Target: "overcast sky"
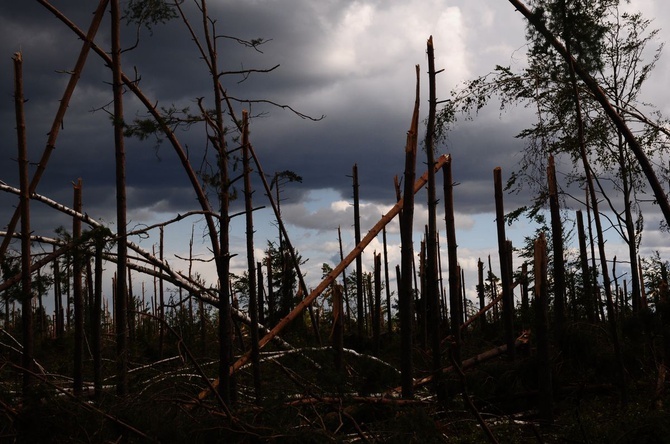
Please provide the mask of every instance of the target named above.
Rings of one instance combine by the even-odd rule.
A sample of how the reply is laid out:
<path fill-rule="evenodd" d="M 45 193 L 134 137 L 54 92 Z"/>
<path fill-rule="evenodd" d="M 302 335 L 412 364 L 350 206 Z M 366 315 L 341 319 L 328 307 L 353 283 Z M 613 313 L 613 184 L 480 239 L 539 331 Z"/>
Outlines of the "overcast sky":
<path fill-rule="evenodd" d="M 267 40 L 258 52 L 227 40 L 219 40 L 222 71 L 279 67 L 270 73 L 254 73 L 245 81 L 239 76 L 223 76 L 223 81 L 230 94 L 238 98 L 270 100 L 323 120 L 302 119 L 289 111 L 262 105 L 252 106 L 251 138 L 267 174 L 290 169 L 301 176 L 303 183 L 286 185 L 282 209 L 294 244 L 308 261 L 309 283 L 319 279 L 321 262 L 337 263 L 337 226 L 345 232 L 345 255 L 352 246 L 351 167 L 358 163 L 364 233 L 394 202 L 393 177 L 402 176 L 404 144 L 413 106 L 415 64 L 421 65 L 422 119 L 427 108 L 426 40 L 433 35 L 437 68 L 445 71 L 438 76 L 438 99 L 447 99 L 451 90 L 466 80 L 491 71 L 497 65 L 523 66 L 525 21 L 506 0 L 264 1 L 208 1 L 218 33 L 247 40 L 262 38 Z M 4 67 L 0 71 L 0 180 L 18 187 L 11 55 L 19 50 L 23 53 L 29 156 L 36 163 L 44 148 L 48 130 L 81 45 L 73 33 L 34 0 L 0 3 L 0 58 Z M 505 181 L 518 164 L 524 141 L 513 137 L 532 122 L 533 115 L 523 108 L 502 113 L 495 106 L 485 109 L 476 120 L 458 125 L 437 151 L 453 155 L 460 260 L 472 278 L 477 258 L 496 253 L 492 170 L 500 165 Z M 110 71 L 92 52 L 67 114 L 56 149 L 37 191 L 66 204 L 72 201 L 72 182 L 81 177 L 84 183 L 84 207 L 88 214 L 114 226 L 114 151 L 111 120 L 104 108 L 111 103 Z M 196 97 L 204 97 L 205 106 L 212 107 L 211 81 L 183 22 L 177 20 L 154 28 L 152 34 L 141 30 L 139 47 L 123 54 L 124 71 L 141 79 L 139 86 L 158 106 L 197 109 Z M 129 218 L 132 224 L 156 222 L 198 207 L 195 197 L 170 145 L 155 146 L 154 141 L 127 140 Z M 670 115 L 669 62 L 664 56 L 647 84 L 647 97 L 666 115 Z M 668 5 L 660 0 L 633 1 L 628 8 L 641 10 L 661 31 L 658 42 L 668 41 Z M 54 0 L 53 4 L 85 30 L 97 2 L 85 0 Z M 36 205 L 34 223 L 36 234 L 52 235 L 54 226 L 71 222 Z M 668 250 L 667 236 L 657 233 L 658 218 L 649 217 L 643 251 Z M 200 127 L 178 133 L 181 140 L 196 160 L 207 144 Z M 266 210 L 257 212 L 257 251 L 275 234 L 271 214 Z M 172 250 L 181 254 L 189 247 L 190 222 L 170 230 Z M 0 196 L 0 227 L 5 225 L 18 199 L 5 193 Z M 243 227 L 235 225 L 233 235 L 237 271 L 243 266 Z M 127 120 L 144 115 L 140 104 L 129 93 L 125 95 Z M 506 211 L 529 202 L 527 195 L 506 195 Z M 95 43 L 109 50 L 109 27 L 106 18 Z M 201 22 L 191 0 L 184 0 L 184 7 L 196 28 Z M 523 222 L 510 228 L 509 236 L 520 240 L 529 228 Z M 135 28 L 123 27 L 125 46 L 130 46 L 135 40 Z M 391 237 L 391 261 L 399 256 L 398 239 Z M 198 239 L 196 249 L 206 256 L 206 241 Z M 266 205 L 260 190 L 255 195 L 256 205 Z M 423 228 L 423 207 L 419 207 L 417 226 Z M 151 250 L 151 242 L 145 239 L 142 245 Z M 380 252 L 378 241 L 369 248 Z M 467 277 L 469 289 L 476 283 Z"/>

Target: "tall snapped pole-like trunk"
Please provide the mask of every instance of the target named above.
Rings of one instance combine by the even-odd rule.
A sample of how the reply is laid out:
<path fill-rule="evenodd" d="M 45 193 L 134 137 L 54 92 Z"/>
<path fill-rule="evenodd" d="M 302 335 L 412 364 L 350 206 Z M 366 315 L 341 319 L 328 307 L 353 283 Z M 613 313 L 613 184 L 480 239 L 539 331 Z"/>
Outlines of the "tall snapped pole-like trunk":
<path fill-rule="evenodd" d="M 605 249 L 605 242 L 593 177 L 587 154 L 582 111 L 579 91 L 576 76 L 576 63 L 571 55 L 569 42 L 566 42 L 566 52 L 574 102 L 580 154 L 584 170 L 586 184 L 593 211 L 594 222 L 596 229 L 599 256 L 601 264 L 601 270 L 603 282 L 603 288 L 606 298 L 607 320 L 618 366 L 621 401 L 623 405 L 627 404 L 626 370 L 625 369 L 617 325 L 614 303 L 611 288 L 611 282 L 607 265 L 607 259 Z M 670 211 L 666 216 L 670 222 Z"/>
<path fill-rule="evenodd" d="M 128 365 L 129 357 L 127 309 L 128 311 L 126 282 L 127 270 L 127 238 L 126 177 L 126 162 L 124 138 L 123 89 L 121 61 L 120 27 L 121 15 L 119 0 L 111 0 L 112 40 L 112 66 L 113 78 L 112 82 L 114 102 L 114 116 L 113 121 L 114 131 L 116 178 L 117 244 L 117 263 L 115 297 L 115 312 L 117 348 L 116 352 L 117 388 L 117 394 L 122 396 L 128 394 Z"/>
<path fill-rule="evenodd" d="M 460 364 L 461 329 L 462 319 L 461 306 L 459 294 L 459 284 L 457 250 L 453 196 L 453 180 L 451 164 L 451 155 L 443 170 L 443 188 L 445 212 L 445 220 L 447 244 L 448 276 L 448 281 L 450 313 L 450 328 L 454 343 L 450 349 L 455 361 Z M 483 308 L 483 286 L 481 292 L 482 304 L 480 304 Z"/>
<path fill-rule="evenodd" d="M 437 102 L 436 93 L 436 75 L 433 39 L 431 35 L 427 42 L 428 73 L 429 79 L 429 108 L 426 131 L 425 142 L 426 158 L 428 169 L 427 200 L 428 214 L 428 224 L 426 238 L 426 267 L 425 271 L 426 287 L 426 299 L 428 310 L 428 323 L 430 334 L 430 346 L 432 353 L 432 370 L 435 375 L 435 386 L 438 393 L 440 384 L 439 371 L 441 367 L 441 352 L 440 343 L 441 339 L 440 324 L 440 295 L 438 281 L 438 250 L 437 219 L 436 212 L 437 208 L 436 183 L 434 168 L 434 138 Z"/>
<path fill-rule="evenodd" d="M 554 285 L 554 313 L 556 334 L 559 340 L 562 336 L 565 324 L 565 288 L 566 290 L 565 276 L 563 238 L 563 231 L 560 213 L 558 190 L 554 157 L 550 155 L 548 163 L 547 172 L 552 233 L 552 241 L 554 261 L 553 265 Z"/>
<path fill-rule="evenodd" d="M 249 159 L 249 142 L 248 113 L 245 109 L 242 113 L 243 121 L 243 130 L 242 141 L 245 208 L 246 236 L 248 279 L 248 286 L 249 314 L 251 321 L 250 330 L 252 367 L 254 391 L 256 403 L 260 403 L 261 399 L 261 381 L 258 340 L 259 339 L 258 322 L 258 306 L 257 295 L 254 244 L 253 209 L 252 202 L 251 171 Z"/>
<path fill-rule="evenodd" d="M 71 98 L 82 73 L 95 36 L 102 20 L 109 0 L 100 0 L 92 20 L 87 34 L 82 36 L 84 41 L 74 68 L 70 75 L 70 79 L 59 101 L 59 106 L 49 131 L 47 143 L 32 179 L 30 183 L 30 194 L 34 193 L 41 178 L 45 170 L 50 157 L 56 146 L 55 145 Z M 4 238 L 0 248 L 0 258 L 4 258 L 13 232 L 18 222 L 21 208 L 20 203 L 8 225 L 7 231 L 8 235 Z M 43 4 L 44 0 L 38 0 Z"/>
<path fill-rule="evenodd" d="M 304 299 L 285 317 L 266 334 L 259 341 L 259 347 L 261 348 L 274 339 L 297 317 L 320 295 L 331 285 L 347 266 L 349 266 L 378 235 L 386 225 L 396 217 L 401 211 L 404 206 L 404 199 L 400 199 L 367 233 L 362 239 L 360 244 L 356 245 L 328 275 L 310 292 L 308 296 Z M 250 353 L 246 353 L 235 362 L 230 369 L 231 374 L 238 370 L 250 360 Z M 414 184 L 412 191 L 415 194 L 427 183 L 427 173 L 424 173 Z M 434 169 L 437 171 L 443 167 L 448 157 L 444 155 L 437 159 Z M 209 392 L 209 390 L 203 390 L 199 395 L 200 399 L 204 398 Z M 213 386 L 219 386 L 219 380 L 212 383 Z M 396 274 L 398 275 L 399 266 L 396 270 Z M 399 284 L 399 291 L 402 287 Z"/>
<path fill-rule="evenodd" d="M 402 211 L 400 216 L 401 246 L 401 288 L 399 292 L 399 301 L 401 340 L 401 375 L 402 397 L 409 400 L 414 397 L 413 378 L 412 342 L 413 298 L 412 278 L 414 274 L 413 267 L 413 234 L 414 200 L 413 186 L 415 177 L 419 112 L 419 80 L 420 68 L 416 65 L 416 98 L 410 128 L 408 132 L 405 150 L 405 164 L 403 202 Z"/>
<path fill-rule="evenodd" d="M 102 321 L 101 317 L 103 270 L 103 252 L 105 241 L 102 234 L 99 229 L 95 236 L 94 282 L 94 300 L 91 309 L 90 319 L 91 323 L 91 346 L 93 363 L 94 385 L 95 398 L 99 400 L 102 394 L 103 382 L 102 367 Z"/>
<path fill-rule="evenodd" d="M 393 331 L 392 320 L 392 306 L 391 301 L 390 280 L 388 263 L 387 240 L 386 232 L 386 228 L 382 229 L 383 251 L 384 274 L 385 284 L 385 291 L 387 311 L 387 331 L 390 335 Z"/>
<path fill-rule="evenodd" d="M 218 157 L 219 209 L 218 253 L 215 258 L 219 282 L 219 323 L 218 327 L 219 343 L 219 364 L 218 375 L 221 382 L 218 388 L 221 397 L 227 405 L 234 397 L 233 379 L 230 374 L 229 369 L 233 356 L 233 329 L 231 313 L 230 272 L 230 217 L 229 213 L 230 187 L 228 152 L 226 148 L 223 102 L 219 79 L 220 78 L 216 40 L 212 35 L 210 27 L 214 27 L 208 16 L 206 0 L 201 0 L 202 23 L 207 49 L 208 63 L 214 96 L 214 116 L 212 124 L 215 135 L 213 139 Z"/>
<path fill-rule="evenodd" d="M 551 371 L 549 331 L 548 320 L 548 298 L 547 251 L 545 235 L 541 232 L 539 238 L 535 240 L 534 247 L 535 302 L 535 326 L 537 338 L 538 394 L 538 408 L 541 421 L 546 424 L 553 422 L 553 393 Z"/>
<path fill-rule="evenodd" d="M 75 395 L 80 396 L 83 391 L 83 361 L 84 339 L 84 306 L 82 282 L 82 276 L 84 255 L 82 254 L 81 245 L 77 245 L 81 237 L 82 231 L 82 225 L 81 221 L 78 217 L 74 217 L 72 234 L 75 247 L 73 250 L 73 298 L 74 320 L 74 357 L 73 390 Z M 82 209 L 82 181 L 80 178 L 74 186 L 74 203 L 73 207 L 74 211 L 81 213 Z"/>
<path fill-rule="evenodd" d="M 34 340 L 33 335 L 32 290 L 31 274 L 30 207 L 29 172 L 29 163 L 27 155 L 27 141 L 24 106 L 23 77 L 23 60 L 21 52 L 16 52 L 13 57 L 14 75 L 14 96 L 17 137 L 20 190 L 20 202 L 21 210 L 20 214 L 21 228 L 21 267 L 22 273 L 21 286 L 21 308 L 23 341 L 22 364 L 24 370 L 23 377 L 23 395 L 27 395 L 34 381 L 31 374 L 34 370 L 33 357 Z"/>
<path fill-rule="evenodd" d="M 356 259 L 356 286 L 357 308 L 357 330 L 359 339 L 363 338 L 365 334 L 364 323 L 364 317 L 365 317 L 363 301 L 363 295 L 362 256 L 358 256 Z M 354 223 L 355 241 L 357 246 L 361 240 L 360 215 L 359 188 L 358 177 L 358 169 L 355 163 L 352 170 L 353 186 Z"/>
<path fill-rule="evenodd" d="M 513 323 L 514 319 L 514 309 L 511 276 L 511 268 L 508 262 L 509 257 L 506 241 L 503 200 L 502 175 L 501 167 L 495 167 L 494 172 L 495 202 L 496 208 L 496 219 L 501 278 L 501 287 L 503 307 L 503 317 L 505 342 L 507 346 L 507 352 L 513 358 L 515 354 L 515 346 L 514 327 Z"/>

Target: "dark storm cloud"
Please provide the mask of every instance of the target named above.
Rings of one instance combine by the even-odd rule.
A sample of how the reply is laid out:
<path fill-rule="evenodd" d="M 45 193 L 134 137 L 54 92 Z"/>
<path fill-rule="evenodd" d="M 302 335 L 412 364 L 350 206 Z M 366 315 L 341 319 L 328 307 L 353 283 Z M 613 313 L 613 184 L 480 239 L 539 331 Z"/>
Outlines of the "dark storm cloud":
<path fill-rule="evenodd" d="M 423 3 L 420 8 L 410 2 L 316 2 L 295 0 L 284 2 L 209 2 L 209 11 L 216 20 L 217 32 L 247 40 L 263 38 L 268 41 L 257 52 L 230 39 L 217 39 L 222 70 L 265 69 L 282 65 L 270 73 L 253 73 L 245 80 L 239 75 L 222 76 L 227 91 L 237 98 L 273 100 L 315 117 L 326 115 L 326 119 L 315 122 L 266 104 L 251 104 L 251 139 L 268 175 L 290 169 L 303 177 L 303 184 L 287 187 L 286 196 L 296 203 L 311 190 L 334 189 L 346 200 L 352 198 L 351 173 L 354 162 L 358 164 L 362 199 L 386 205 L 394 201 L 393 176 L 402 176 L 404 158 L 403 151 L 414 99 L 414 64 L 425 64 L 425 39 L 434 32 L 439 66 L 446 68 L 438 86 L 441 98 L 465 78 L 490 71 L 496 64 L 510 64 L 522 58 L 523 22 L 508 4 L 495 9 L 468 1 L 445 2 L 436 0 Z M 3 2 L 0 6 L 0 23 L 6 37 L 0 40 L 0 130 L 4 136 L 0 144 L 0 180 L 17 186 L 11 59 L 13 52 L 23 51 L 30 158 L 35 162 L 42 153 L 52 119 L 68 77 L 63 72 L 73 68 L 82 41 L 35 1 Z M 110 69 L 92 52 L 67 114 L 58 144 L 37 191 L 65 203 L 71 202 L 72 182 L 81 177 L 84 182 L 84 202 L 89 215 L 114 221 L 114 153 L 111 119 L 103 107 L 111 102 Z M 178 20 L 154 27 L 152 35 L 142 28 L 139 47 L 123 54 L 124 70 L 160 108 L 173 106 L 198 112 L 196 98 L 204 96 L 204 106 L 212 107 L 211 83 L 205 65 L 185 26 Z M 505 179 L 515 167 L 523 142 L 513 137 L 528 124 L 523 112 L 501 119 L 497 110 L 485 111 L 473 122 L 459 123 L 439 152 L 453 154 L 454 179 L 460 184 L 455 192 L 457 210 L 463 213 L 489 212 L 493 204 L 492 169 L 500 165 Z M 198 208 L 193 191 L 171 147 L 165 142 L 156 148 L 154 140 L 127 139 L 129 206 L 136 221 L 151 212 L 176 213 Z M 85 30 L 88 26 L 96 2 L 65 0 L 53 3 Z M 197 166 L 208 144 L 200 125 L 179 133 L 180 140 Z M 146 116 L 146 111 L 128 91 L 125 96 L 126 120 Z M 5 221 L 17 197 L 0 195 L 0 218 Z M 106 16 L 95 43 L 109 50 L 109 29 Z M 182 4 L 196 30 L 201 21 L 191 1 Z M 135 27 L 123 27 L 125 46 L 135 43 Z M 509 196 L 507 207 L 525 203 L 525 196 Z M 422 78 L 422 113 L 427 102 L 425 82 Z M 417 166 L 420 175 L 425 169 L 422 151 Z M 36 219 L 37 224 L 51 221 Z"/>

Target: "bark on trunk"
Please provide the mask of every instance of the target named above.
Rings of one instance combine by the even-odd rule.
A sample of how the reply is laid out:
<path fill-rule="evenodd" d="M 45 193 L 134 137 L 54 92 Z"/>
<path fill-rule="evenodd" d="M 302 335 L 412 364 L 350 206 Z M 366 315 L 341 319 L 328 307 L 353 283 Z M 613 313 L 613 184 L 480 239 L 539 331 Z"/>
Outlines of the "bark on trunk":
<path fill-rule="evenodd" d="M 76 396 L 80 396 L 83 391 L 83 359 L 84 337 L 84 307 L 82 283 L 82 273 L 83 269 L 82 264 L 84 257 L 81 251 L 81 245 L 76 245 L 80 242 L 82 227 L 81 220 L 74 216 L 72 232 L 73 240 L 76 246 L 73 251 L 73 297 L 74 319 L 74 352 L 73 391 Z M 81 214 L 82 208 L 82 181 L 80 178 L 74 186 L 74 202 L 73 209 Z"/>
<path fill-rule="evenodd" d="M 499 255 L 500 262 L 503 309 L 504 334 L 507 347 L 508 353 L 513 359 L 515 354 L 513 322 L 514 318 L 514 312 L 511 280 L 506 241 L 503 201 L 502 177 L 501 168 L 497 166 L 494 171 L 496 218 Z"/>
<path fill-rule="evenodd" d="M 29 164 L 27 154 L 27 141 L 25 120 L 22 65 L 23 61 L 21 52 L 16 52 L 13 57 L 14 75 L 14 93 L 16 125 L 17 130 L 19 175 L 21 192 L 20 196 L 21 244 L 21 262 L 22 278 L 21 283 L 22 287 L 21 302 L 22 332 L 23 338 L 22 365 L 24 369 L 23 376 L 23 395 L 27 396 L 34 382 L 31 374 L 34 370 L 33 357 L 34 340 L 33 333 L 32 293 L 30 268 L 31 264 L 30 215 Z M 6 239 L 12 239 L 8 232 Z"/>

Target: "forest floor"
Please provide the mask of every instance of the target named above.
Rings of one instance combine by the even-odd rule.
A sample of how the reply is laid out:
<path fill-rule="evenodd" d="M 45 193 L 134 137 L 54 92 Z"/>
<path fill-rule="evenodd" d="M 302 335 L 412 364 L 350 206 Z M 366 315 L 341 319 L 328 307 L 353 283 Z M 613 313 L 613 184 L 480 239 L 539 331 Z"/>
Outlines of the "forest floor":
<path fill-rule="evenodd" d="M 67 387 L 71 382 L 61 375 L 71 374 L 71 338 L 41 341 L 37 358 L 45 370 L 45 380 L 25 399 L 16 395 L 22 377 L 10 363 L 20 361 L 15 352 L 4 350 L 0 399 L 0 442 L 30 443 L 177 442 L 321 442 L 472 443 L 485 442 L 524 443 L 670 443 L 670 397 L 663 381 L 658 387 L 659 337 L 639 325 L 623 335 L 626 372 L 626 392 L 620 388 L 612 347 L 603 325 L 570 324 L 561 346 L 552 350 L 553 420 L 550 424 L 538 419 L 538 374 L 533 340 L 517 351 L 514 361 L 505 353 L 466 369 L 462 378 L 457 372 L 443 373 L 438 397 L 434 383 L 418 387 L 413 400 L 401 400 L 392 389 L 400 385 L 399 338 L 395 333 L 385 338 L 375 358 L 368 342 L 345 354 L 343 372 L 335 372 L 332 349 L 307 345 L 289 353 L 269 347 L 262 352 L 260 398 L 257 403 L 250 366 L 244 367 L 236 374 L 237 397 L 227 410 L 212 395 L 196 401 L 207 383 L 185 356 L 183 343 L 168 343 L 160 360 L 154 340 L 138 338 L 131 367 L 130 396 L 115 396 L 112 376 L 101 398 L 94 402 L 91 389 L 79 400 L 55 386 Z M 464 359 L 502 345 L 496 334 L 466 333 L 461 355 Z M 194 343 L 190 345 L 203 372 L 210 378 L 216 373 L 216 360 Z M 432 357 L 415 344 L 415 378 L 427 376 Z M 107 345 L 103 373 L 113 376 L 115 365 L 111 340 Z M 304 334 L 292 333 L 286 339 L 298 347 Z"/>

